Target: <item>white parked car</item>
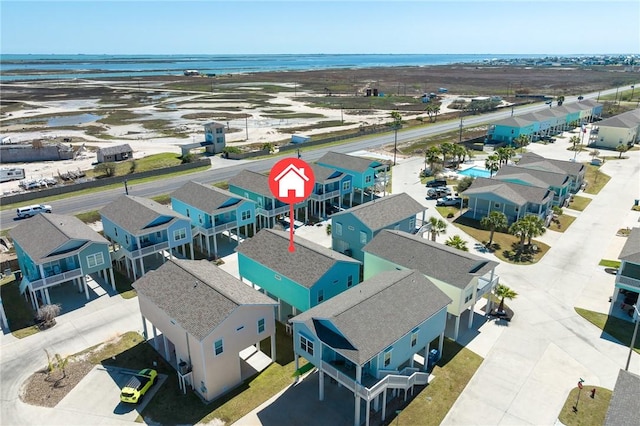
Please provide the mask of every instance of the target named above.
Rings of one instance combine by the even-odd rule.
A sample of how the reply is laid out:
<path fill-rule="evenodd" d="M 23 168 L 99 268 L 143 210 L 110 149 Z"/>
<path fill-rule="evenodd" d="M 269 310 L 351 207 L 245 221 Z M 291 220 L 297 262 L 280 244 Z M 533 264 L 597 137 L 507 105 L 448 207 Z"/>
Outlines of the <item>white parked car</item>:
<path fill-rule="evenodd" d="M 49 205 L 39 204 L 20 208 L 17 209 L 16 212 L 18 218 L 27 218 L 35 215 L 41 213 L 51 213 L 53 208 Z"/>

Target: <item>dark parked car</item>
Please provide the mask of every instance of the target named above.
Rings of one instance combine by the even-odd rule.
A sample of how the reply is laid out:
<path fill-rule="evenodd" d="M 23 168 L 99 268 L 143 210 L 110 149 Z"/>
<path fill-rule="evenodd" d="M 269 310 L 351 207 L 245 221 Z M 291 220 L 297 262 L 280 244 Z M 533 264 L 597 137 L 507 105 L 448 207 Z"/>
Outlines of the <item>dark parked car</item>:
<path fill-rule="evenodd" d="M 447 181 L 442 179 L 436 179 L 429 181 L 426 183 L 426 187 L 434 188 L 436 187 L 445 186 L 447 185 Z"/>

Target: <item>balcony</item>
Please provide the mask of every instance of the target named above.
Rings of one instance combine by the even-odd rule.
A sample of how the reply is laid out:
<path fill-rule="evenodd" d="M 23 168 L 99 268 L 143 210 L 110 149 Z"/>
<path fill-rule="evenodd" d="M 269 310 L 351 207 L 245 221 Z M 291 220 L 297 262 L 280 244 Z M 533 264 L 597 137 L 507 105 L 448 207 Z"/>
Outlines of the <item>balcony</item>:
<path fill-rule="evenodd" d="M 290 209 L 289 205 L 286 205 L 268 210 L 261 207 L 256 207 L 256 214 L 268 217 L 271 217 L 275 216 L 289 212 L 289 208 Z"/>
<path fill-rule="evenodd" d="M 618 274 L 616 278 L 616 284 L 622 284 L 628 286 L 629 286 L 640 289 L 640 279 L 638 279 L 623 275 L 618 272 Z"/>
<path fill-rule="evenodd" d="M 195 226 L 193 229 L 193 235 L 201 234 L 207 236 L 212 236 L 223 232 L 227 230 L 238 227 L 236 219 L 232 221 L 228 222 L 217 225 L 211 228 L 206 228 L 199 226 Z"/>
<path fill-rule="evenodd" d="M 492 281 L 489 276 L 478 277 L 477 292 L 477 297 L 481 297 L 481 296 L 490 292 L 493 287 L 499 283 L 499 276 L 494 274 Z"/>
<path fill-rule="evenodd" d="M 82 276 L 82 270 L 79 268 L 72 270 L 49 276 L 45 278 L 36 280 L 30 282 L 33 290 L 36 290 L 65 282 Z"/>
<path fill-rule="evenodd" d="M 350 376 L 329 363 L 322 361 L 321 368 L 325 373 L 358 396 L 368 401 L 372 400 L 380 394 L 386 389 L 402 389 L 406 391 L 415 385 L 427 385 L 429 374 L 422 372 L 414 368 L 406 368 L 399 372 L 395 371 L 385 372 L 383 378 L 374 382 L 368 387 L 363 384 L 357 382 Z"/>
<path fill-rule="evenodd" d="M 130 251 L 123 247 L 121 247 L 112 253 L 112 260 L 119 259 L 123 257 L 127 257 L 131 259 L 136 259 L 142 257 L 168 249 L 169 245 L 168 242 L 163 242 L 156 244 L 147 246 L 140 249 Z"/>
<path fill-rule="evenodd" d="M 320 202 L 328 200 L 340 196 L 340 190 L 336 190 L 334 191 L 327 192 L 319 194 L 313 193 L 312 193 L 310 197 L 313 201 L 317 201 Z"/>

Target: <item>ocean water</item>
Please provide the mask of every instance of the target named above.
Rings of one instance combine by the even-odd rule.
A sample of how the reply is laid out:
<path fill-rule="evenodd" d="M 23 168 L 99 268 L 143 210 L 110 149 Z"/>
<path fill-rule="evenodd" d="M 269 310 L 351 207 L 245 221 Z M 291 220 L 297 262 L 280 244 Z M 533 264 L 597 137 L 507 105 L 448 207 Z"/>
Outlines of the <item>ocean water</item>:
<path fill-rule="evenodd" d="M 229 55 L 44 55 L 0 54 L 0 80 L 65 79 L 82 78 L 127 77 L 163 75 L 182 75 L 185 69 L 194 69 L 203 74 L 249 73 L 271 71 L 291 71 L 338 68 L 355 68 L 442 65 L 458 63 L 479 63 L 490 59 L 506 60 L 522 58 L 538 58 L 546 55 L 441 54 L 317 54 Z"/>

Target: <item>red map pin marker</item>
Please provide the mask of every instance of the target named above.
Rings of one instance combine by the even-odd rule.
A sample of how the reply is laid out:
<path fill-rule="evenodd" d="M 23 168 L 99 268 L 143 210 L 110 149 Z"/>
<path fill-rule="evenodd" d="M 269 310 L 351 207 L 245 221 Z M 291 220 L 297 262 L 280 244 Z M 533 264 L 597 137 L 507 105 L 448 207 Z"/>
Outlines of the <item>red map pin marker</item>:
<path fill-rule="evenodd" d="M 315 178 L 312 170 L 309 164 L 298 158 L 286 158 L 279 161 L 273 166 L 269 175 L 269 186 L 271 191 L 275 198 L 290 205 L 290 239 L 289 252 L 295 251 L 293 242 L 294 218 L 294 205 L 307 199 L 312 192 L 315 182 Z"/>

